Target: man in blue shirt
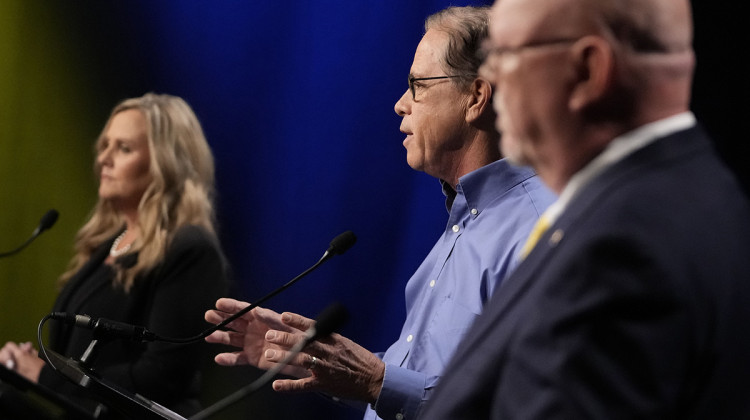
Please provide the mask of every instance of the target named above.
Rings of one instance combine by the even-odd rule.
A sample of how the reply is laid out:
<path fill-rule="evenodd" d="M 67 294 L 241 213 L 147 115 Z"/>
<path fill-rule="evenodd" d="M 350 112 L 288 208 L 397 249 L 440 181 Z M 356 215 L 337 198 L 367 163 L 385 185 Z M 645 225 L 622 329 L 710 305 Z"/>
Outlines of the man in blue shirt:
<path fill-rule="evenodd" d="M 409 76 L 409 87 L 394 106 L 401 118 L 408 165 L 441 180 L 449 216 L 445 230 L 406 286 L 407 317 L 400 336 L 385 354 L 376 355 L 338 334 L 309 345 L 284 372 L 301 379 L 276 380 L 272 386 L 278 391 L 320 391 L 339 398 L 367 402 L 365 419 L 413 419 L 429 397 L 461 339 L 487 301 L 518 262 L 520 250 L 536 220 L 554 198 L 529 168 L 512 166 L 502 158 L 498 145 L 500 136 L 494 127 L 495 114 L 492 109 L 492 86 L 477 74 L 480 61 L 477 51 L 488 30 L 488 8 L 462 7 L 446 9 L 428 18 L 425 25 L 426 32 L 417 48 Z M 251 364 L 266 369 L 284 358 L 288 350 L 314 321 L 292 313 L 279 314 L 266 309 L 258 308 L 231 326 L 236 332 L 216 332 L 207 340 L 242 347 L 243 352 L 218 354 L 216 361 L 223 365 Z M 205 317 L 211 322 L 219 322 L 248 305 L 231 299 L 217 301 L 217 311 L 209 311 Z"/>

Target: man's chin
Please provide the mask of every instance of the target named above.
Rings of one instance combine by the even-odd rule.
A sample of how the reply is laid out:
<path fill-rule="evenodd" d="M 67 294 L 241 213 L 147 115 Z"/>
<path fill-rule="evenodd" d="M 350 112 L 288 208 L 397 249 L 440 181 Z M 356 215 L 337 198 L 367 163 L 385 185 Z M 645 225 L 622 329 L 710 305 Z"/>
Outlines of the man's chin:
<path fill-rule="evenodd" d="M 408 154 L 407 156 L 407 162 L 408 166 L 417 171 L 423 171 L 424 167 L 421 161 L 417 161 L 409 158 Z"/>

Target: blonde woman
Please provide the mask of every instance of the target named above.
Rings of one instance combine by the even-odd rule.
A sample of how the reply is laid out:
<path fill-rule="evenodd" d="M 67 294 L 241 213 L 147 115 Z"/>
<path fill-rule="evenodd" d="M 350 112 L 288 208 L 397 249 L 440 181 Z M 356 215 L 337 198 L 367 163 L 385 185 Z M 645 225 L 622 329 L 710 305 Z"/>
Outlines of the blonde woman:
<path fill-rule="evenodd" d="M 173 337 L 187 337 L 203 330 L 203 312 L 227 291 L 225 263 L 215 232 L 212 201 L 214 176 L 213 158 L 197 118 L 186 102 L 175 96 L 147 94 L 142 97 L 127 99 L 115 107 L 96 145 L 95 171 L 99 178 L 98 201 L 88 221 L 78 232 L 70 268 L 61 277 L 61 291 L 54 306 L 54 311 L 82 314 L 144 326 L 154 332 Z M 177 345 L 165 343 L 141 343 L 114 339 L 102 347 L 93 367 L 104 378 L 124 388 L 147 397 L 183 415 L 189 415 L 199 410 L 199 368 L 206 353 L 205 344 Z M 84 391 L 67 383 L 39 358 L 29 343 L 7 343 L 0 352 L 0 362 L 31 380 L 78 397 Z M 80 358 L 92 339 L 91 331 L 51 322 L 49 348 L 68 357 Z M 96 403 L 82 398 L 79 403 L 93 407 Z"/>

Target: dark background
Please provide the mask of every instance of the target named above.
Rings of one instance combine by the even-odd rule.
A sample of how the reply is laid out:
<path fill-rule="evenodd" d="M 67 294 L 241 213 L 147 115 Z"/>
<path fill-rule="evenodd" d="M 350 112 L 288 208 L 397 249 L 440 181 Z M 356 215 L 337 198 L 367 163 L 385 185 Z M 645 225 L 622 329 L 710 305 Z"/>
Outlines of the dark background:
<path fill-rule="evenodd" d="M 56 291 L 53 283 L 71 256 L 72 238 L 96 200 L 96 182 L 91 173 L 92 145 L 113 106 L 120 100 L 152 91 L 182 96 L 192 105 L 203 125 L 216 159 L 220 235 L 235 276 L 234 295 L 245 300 L 258 299 L 316 262 L 333 237 L 345 230 L 354 230 L 360 241 L 345 255 L 336 258 L 266 305 L 274 309 L 294 311 L 312 317 L 334 300 L 350 308 L 352 316 L 343 333 L 373 351 L 384 350 L 397 336 L 405 314 L 403 295 L 405 283 L 438 236 L 447 218 L 438 181 L 408 168 L 394 104 L 407 87 L 406 78 L 426 16 L 454 2 L 386 0 L 376 2 L 286 1 L 76 1 L 11 0 L 0 7 L 0 219 L 0 252 L 22 242 L 48 207 L 60 210 L 60 222 L 21 255 L 0 262 L 0 340 L 35 341 L 36 323 L 51 307 Z M 744 155 L 749 66 L 743 58 L 748 38 L 737 3 L 703 2 L 695 5 L 697 68 L 692 108 L 716 140 L 718 149 L 747 187 L 749 175 Z M 265 389 L 218 418 L 287 419 L 359 419 L 358 412 L 334 405 L 316 395 L 279 395 Z M 253 369 L 212 368 L 205 402 L 212 403 L 258 376 Z"/>

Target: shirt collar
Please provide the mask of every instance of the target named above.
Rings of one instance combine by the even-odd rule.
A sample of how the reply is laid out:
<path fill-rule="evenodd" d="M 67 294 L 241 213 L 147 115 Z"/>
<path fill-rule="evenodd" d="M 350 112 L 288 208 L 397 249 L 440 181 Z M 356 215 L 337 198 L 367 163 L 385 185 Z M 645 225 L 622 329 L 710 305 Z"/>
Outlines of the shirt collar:
<path fill-rule="evenodd" d="M 690 128 L 696 124 L 696 120 L 693 114 L 688 111 L 644 125 L 617 137 L 611 141 L 603 151 L 584 167 L 573 175 L 562 191 L 557 201 L 552 204 L 544 214 L 550 224 L 554 223 L 559 216 L 581 189 L 602 172 L 632 153 L 670 134 Z"/>
<path fill-rule="evenodd" d="M 463 195 L 470 209 L 475 209 L 480 213 L 488 205 L 498 197 L 518 184 L 535 175 L 532 168 L 512 165 L 504 158 L 477 169 L 460 177 L 455 191 L 448 182 L 440 180 L 446 200 L 446 206 L 449 213 L 457 193 Z"/>

